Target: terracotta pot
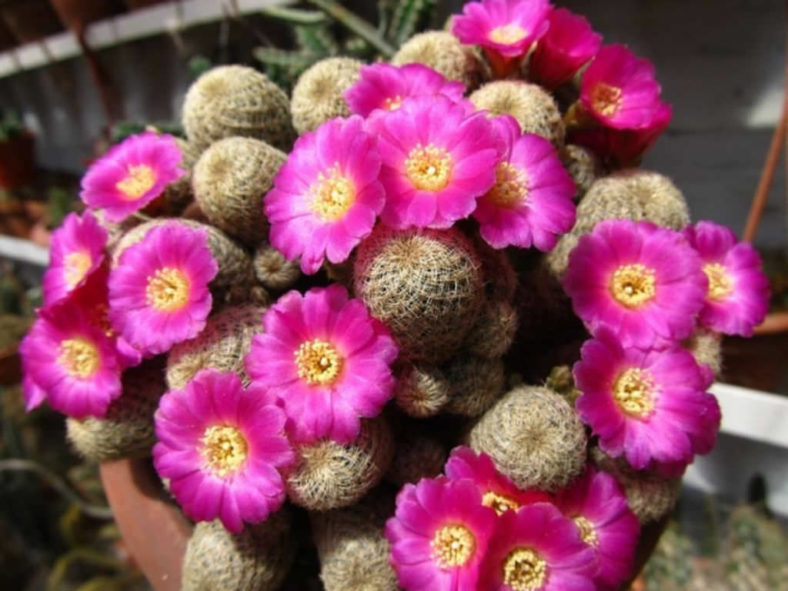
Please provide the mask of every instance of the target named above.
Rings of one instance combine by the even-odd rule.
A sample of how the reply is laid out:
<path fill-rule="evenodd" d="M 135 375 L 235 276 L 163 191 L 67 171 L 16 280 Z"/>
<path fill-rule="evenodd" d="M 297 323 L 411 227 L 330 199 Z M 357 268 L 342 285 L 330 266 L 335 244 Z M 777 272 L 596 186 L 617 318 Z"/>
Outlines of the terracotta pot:
<path fill-rule="evenodd" d="M 788 369 L 786 365 L 786 351 L 788 351 L 788 331 L 785 326 L 788 314 L 783 312 L 767 316 L 767 321 L 752 338 L 726 337 L 723 341 L 723 355 L 724 359 L 722 381 L 741 386 L 767 392 L 778 392 L 788 381 Z M 770 332 L 764 331 L 762 327 L 767 327 Z"/>
<path fill-rule="evenodd" d="M 22 378 L 21 363 L 17 345 L 0 349 L 0 386 L 11 386 L 20 383 Z"/>
<path fill-rule="evenodd" d="M 28 43 L 37 41 L 45 37 L 55 34 L 63 29 L 57 16 L 47 0 L 8 0 L 0 4 L 0 18 L 18 43 Z"/>
<path fill-rule="evenodd" d="M 169 499 L 163 489 L 149 462 L 145 460 L 122 460 L 102 464 L 100 468 L 102 483 L 126 547 L 140 568 L 156 591 L 179 591 L 181 580 L 181 565 L 192 526 Z M 638 546 L 633 577 L 620 591 L 627 590 L 640 572 L 653 552 L 667 524 L 668 519 L 647 525 L 643 530 Z"/>
<path fill-rule="evenodd" d="M 33 178 L 35 169 L 34 138 L 32 134 L 25 132 L 0 143 L 0 188 L 11 190 L 30 183 Z"/>
<path fill-rule="evenodd" d="M 81 32 L 88 24 L 122 13 L 125 9 L 120 0 L 49 0 L 64 26 L 76 32 Z"/>

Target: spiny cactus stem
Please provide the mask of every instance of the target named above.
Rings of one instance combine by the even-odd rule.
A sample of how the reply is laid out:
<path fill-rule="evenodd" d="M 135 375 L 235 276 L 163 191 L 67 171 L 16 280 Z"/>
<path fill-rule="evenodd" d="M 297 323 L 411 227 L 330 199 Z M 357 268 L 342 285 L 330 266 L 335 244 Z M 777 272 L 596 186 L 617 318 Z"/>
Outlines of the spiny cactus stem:
<path fill-rule="evenodd" d="M 277 7 L 265 7 L 260 9 L 260 13 L 265 16 L 270 18 L 287 22 L 298 25 L 317 25 L 326 24 L 329 20 L 325 13 L 317 11 L 308 11 L 283 7 Z"/>
<path fill-rule="evenodd" d="M 395 49 L 384 39 L 378 33 L 371 25 L 333 0 L 307 0 L 312 4 L 323 10 L 326 14 L 338 21 L 351 31 L 369 43 L 382 54 L 386 57 L 390 57 L 394 55 Z"/>

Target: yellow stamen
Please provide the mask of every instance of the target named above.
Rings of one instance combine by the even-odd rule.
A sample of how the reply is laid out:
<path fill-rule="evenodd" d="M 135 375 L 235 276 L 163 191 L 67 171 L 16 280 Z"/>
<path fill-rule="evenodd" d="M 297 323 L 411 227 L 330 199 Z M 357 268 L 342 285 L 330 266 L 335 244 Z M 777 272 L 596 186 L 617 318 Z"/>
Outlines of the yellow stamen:
<path fill-rule="evenodd" d="M 653 299 L 656 294 L 656 280 L 654 270 L 639 264 L 630 264 L 618 268 L 612 275 L 609 288 L 612 295 L 621 304 L 629 308 L 639 308 Z"/>
<path fill-rule="evenodd" d="M 494 28 L 488 35 L 488 39 L 493 42 L 505 45 L 515 44 L 521 41 L 527 37 L 528 32 L 520 26 L 516 24 L 508 24 Z"/>
<path fill-rule="evenodd" d="M 640 419 L 645 419 L 649 417 L 655 408 L 655 387 L 653 376 L 646 370 L 635 368 L 629 368 L 620 374 L 613 385 L 613 395 L 616 402 L 623 412 L 632 417 Z"/>
<path fill-rule="evenodd" d="M 408 177 L 415 188 L 426 191 L 439 191 L 445 188 L 450 182 L 452 173 L 452 159 L 447 150 L 431 145 L 426 147 L 418 146 L 409 153 L 405 163 L 405 170 Z"/>
<path fill-rule="evenodd" d="M 500 162 L 496 168 L 496 183 L 487 193 L 486 198 L 496 206 L 504 208 L 512 208 L 526 201 L 529 193 L 528 180 L 524 172 L 507 162 Z"/>
<path fill-rule="evenodd" d="M 621 106 L 622 102 L 622 89 L 605 83 L 599 83 L 593 89 L 591 93 L 591 104 L 594 111 L 606 117 L 611 117 L 617 113 Z"/>
<path fill-rule="evenodd" d="M 242 467 L 248 457 L 248 443 L 239 429 L 229 426 L 212 426 L 205 431 L 201 439 L 202 447 L 201 453 L 208 468 L 221 478 L 225 477 L 235 472 Z"/>
<path fill-rule="evenodd" d="M 513 499 L 492 491 L 488 491 L 484 493 L 482 500 L 482 504 L 487 507 L 492 508 L 499 516 L 508 510 L 517 511 L 521 505 Z"/>
<path fill-rule="evenodd" d="M 731 277 L 724 266 L 719 263 L 711 263 L 703 266 L 703 270 L 708 279 L 708 298 L 716 301 L 723 300 L 732 292 L 733 286 L 733 282 Z"/>
<path fill-rule="evenodd" d="M 326 221 L 334 221 L 342 218 L 355 201 L 356 195 L 355 188 L 351 180 L 341 174 L 337 164 L 325 174 L 321 173 L 316 181 L 310 189 L 312 197 L 311 208 L 320 218 Z"/>
<path fill-rule="evenodd" d="M 334 384 L 340 376 L 343 365 L 343 359 L 334 345 L 324 340 L 316 339 L 301 344 L 295 354 L 295 358 L 298 376 L 312 386 L 318 385 L 322 386 Z"/>
<path fill-rule="evenodd" d="M 67 254 L 64 260 L 64 277 L 68 287 L 72 288 L 82 281 L 93 263 L 90 254 L 84 251 L 78 251 Z"/>
<path fill-rule="evenodd" d="M 66 371 L 71 377 L 88 378 L 94 375 L 98 369 L 100 364 L 100 354 L 96 345 L 86 339 L 79 337 L 63 340 L 59 345 L 60 354 L 58 358 L 58 362 Z"/>
<path fill-rule="evenodd" d="M 128 167 L 126 177 L 116 184 L 116 189 L 120 191 L 126 199 L 131 201 L 139 199 L 153 187 L 156 182 L 156 175 L 154 171 L 150 166 L 142 164 L 143 165 L 133 165 Z"/>
<path fill-rule="evenodd" d="M 440 568 L 447 569 L 464 565 L 472 558 L 475 551 L 476 543 L 474 535 L 467 527 L 460 525 L 446 525 L 437 530 L 431 542 L 434 558 Z"/>
<path fill-rule="evenodd" d="M 393 111 L 398 109 L 402 104 L 403 100 L 401 96 L 398 95 L 394 97 L 389 97 L 385 99 L 384 103 L 383 108 L 388 111 Z"/>
<path fill-rule="evenodd" d="M 503 582 L 515 591 L 536 591 L 541 588 L 547 577 L 547 563 L 538 553 L 529 548 L 521 547 L 514 550 L 508 555 L 503 564 Z"/>
<path fill-rule="evenodd" d="M 593 547 L 599 546 L 599 538 L 593 524 L 586 518 L 582 516 L 576 516 L 573 520 L 580 532 L 581 540 L 586 544 Z"/>
<path fill-rule="evenodd" d="M 175 268 L 164 267 L 157 270 L 148 280 L 146 290 L 147 304 L 158 310 L 165 312 L 173 312 L 181 309 L 188 303 L 190 288 L 190 281 L 186 274 Z"/>

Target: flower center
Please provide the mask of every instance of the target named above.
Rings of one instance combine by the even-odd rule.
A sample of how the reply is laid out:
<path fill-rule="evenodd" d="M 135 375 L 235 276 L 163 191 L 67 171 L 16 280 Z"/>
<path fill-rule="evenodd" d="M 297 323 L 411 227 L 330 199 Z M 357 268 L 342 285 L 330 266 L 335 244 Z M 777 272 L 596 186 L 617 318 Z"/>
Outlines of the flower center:
<path fill-rule="evenodd" d="M 507 45 L 510 44 L 515 44 L 526 38 L 528 34 L 527 31 L 517 24 L 509 24 L 505 25 L 499 26 L 490 31 L 488 37 L 491 42 Z"/>
<path fill-rule="evenodd" d="M 580 532 L 580 536 L 583 542 L 588 545 L 594 547 L 598 546 L 599 542 L 599 538 L 593 524 L 586 518 L 582 516 L 576 516 L 573 520 Z"/>
<path fill-rule="evenodd" d="M 445 149 L 430 145 L 426 147 L 419 146 L 410 152 L 405 162 L 406 174 L 413 185 L 419 190 L 432 191 L 439 191 L 445 188 L 450 182 L 452 170 L 452 158 Z"/>
<path fill-rule="evenodd" d="M 703 266 L 703 270 L 708 279 L 709 288 L 708 289 L 708 298 L 717 301 L 725 299 L 731 292 L 733 288 L 731 278 L 725 267 L 719 263 L 711 263 Z"/>
<path fill-rule="evenodd" d="M 538 553 L 528 548 L 516 548 L 507 557 L 503 565 L 503 582 L 515 591 L 535 591 L 541 588 L 546 579 L 547 571 L 547 563 Z"/>
<path fill-rule="evenodd" d="M 60 343 L 60 354 L 58 358 L 58 362 L 66 371 L 71 377 L 88 378 L 95 374 L 99 367 L 100 361 L 100 356 L 99 351 L 95 344 L 83 338 L 78 338 L 66 339 Z"/>
<path fill-rule="evenodd" d="M 133 165 L 128 167 L 126 177 L 117 183 L 116 187 L 123 195 L 128 200 L 137 200 L 150 190 L 156 182 L 156 176 L 154 171 L 149 165 Z"/>
<path fill-rule="evenodd" d="M 499 516 L 508 510 L 517 511 L 521 505 L 513 499 L 492 491 L 488 491 L 484 493 L 482 500 L 482 504 L 487 507 L 492 508 Z"/>
<path fill-rule="evenodd" d="M 654 298 L 656 294 L 656 280 L 654 270 L 639 264 L 631 264 L 620 267 L 613 273 L 610 285 L 610 290 L 614 298 L 627 308 L 639 308 Z"/>
<path fill-rule="evenodd" d="M 621 106 L 622 100 L 622 92 L 621 88 L 603 83 L 599 83 L 593 89 L 591 93 L 591 102 L 592 108 L 595 112 L 608 117 L 615 115 Z"/>
<path fill-rule="evenodd" d="M 354 202 L 356 197 L 355 188 L 352 182 L 346 177 L 341 174 L 337 165 L 330 169 L 328 176 L 321 173 L 312 190 L 313 198 L 311 204 L 312 211 L 325 221 L 334 221 L 342 218 Z"/>
<path fill-rule="evenodd" d="M 646 419 L 653 412 L 655 404 L 654 395 L 654 381 L 650 372 L 636 368 L 629 368 L 620 374 L 613 385 L 613 393 L 615 401 L 624 413 L 635 418 Z"/>
<path fill-rule="evenodd" d="M 298 376 L 312 386 L 319 385 L 323 386 L 334 384 L 340 376 L 343 365 L 343 360 L 335 346 L 326 341 L 316 339 L 301 344 L 295 354 Z"/>
<path fill-rule="evenodd" d="M 237 471 L 244 463 L 248 456 L 248 444 L 240 430 L 230 426 L 213 426 L 206 429 L 201 440 L 203 446 L 202 455 L 207 465 L 213 473 L 222 478 Z"/>
<path fill-rule="evenodd" d="M 393 111 L 398 109 L 402 105 L 403 99 L 401 96 L 398 95 L 393 97 L 387 97 L 384 101 L 383 108 L 388 111 Z"/>
<path fill-rule="evenodd" d="M 431 546 L 436 561 L 440 568 L 445 569 L 464 566 L 472 557 L 475 551 L 476 543 L 474 535 L 467 527 L 460 525 L 447 525 L 437 530 L 431 542 Z"/>
<path fill-rule="evenodd" d="M 495 205 L 502 208 L 513 208 L 526 200 L 529 192 L 528 184 L 528 180 L 524 172 L 508 162 L 500 162 L 496 168 L 496 183 L 487 193 L 486 198 Z"/>
<path fill-rule="evenodd" d="M 64 277 L 68 287 L 72 288 L 82 281 L 93 263 L 90 254 L 84 251 L 69 253 L 65 258 L 64 263 Z"/>
<path fill-rule="evenodd" d="M 157 270 L 148 280 L 146 291 L 147 303 L 158 311 L 171 312 L 177 311 L 185 306 L 189 298 L 190 284 L 189 280 L 185 273 L 177 269 L 166 267 Z"/>

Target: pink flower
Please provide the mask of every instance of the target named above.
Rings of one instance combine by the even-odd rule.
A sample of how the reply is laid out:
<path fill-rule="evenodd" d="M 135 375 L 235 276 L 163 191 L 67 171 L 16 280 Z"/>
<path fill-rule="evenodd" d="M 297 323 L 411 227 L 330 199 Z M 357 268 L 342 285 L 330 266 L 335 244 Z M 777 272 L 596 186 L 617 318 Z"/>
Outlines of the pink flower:
<path fill-rule="evenodd" d="M 602 41 L 602 36 L 595 32 L 585 18 L 566 9 L 553 9 L 548 16 L 549 27 L 545 35 L 540 39 L 534 52 L 529 61 L 529 76 L 549 89 L 553 89 L 570 80 L 579 69 L 596 55 L 600 48 Z"/>
<path fill-rule="evenodd" d="M 500 516 L 496 525 L 495 534 L 490 543 L 483 569 L 483 584 L 478 588 L 493 591 L 596 591 L 592 580 L 595 562 L 593 550 L 580 540 L 578 528 L 551 503 L 537 503 L 522 507 L 517 512 L 509 511 Z"/>
<path fill-rule="evenodd" d="M 550 11 L 549 0 L 484 0 L 480 2 L 471 2 L 464 5 L 463 14 L 453 17 L 451 32 L 463 43 L 479 45 L 484 49 L 499 77 L 509 73 L 517 66 L 519 59 L 527 54 L 533 42 L 539 39 L 549 28 L 547 17 Z"/>
<path fill-rule="evenodd" d="M 121 395 L 121 366 L 113 341 L 99 328 L 93 324 L 84 310 L 69 299 L 40 311 L 40 315 L 20 345 L 20 353 L 24 375 L 23 384 L 23 393 L 28 411 L 39 405 L 46 399 L 54 410 L 76 418 L 91 416 L 103 417 L 112 400 Z"/>
<path fill-rule="evenodd" d="M 615 479 L 605 472 L 598 472 L 590 467 L 585 474 L 568 487 L 556 495 L 555 503 L 565 516 L 573 520 L 580 531 L 581 539 L 594 550 L 597 559 L 594 581 L 600 589 L 617 589 L 632 573 L 634 557 L 640 530 L 640 525 L 637 518 L 629 508 L 626 497 Z"/>
<path fill-rule="evenodd" d="M 325 288 L 313 288 L 304 295 L 293 291 L 281 297 L 263 316 L 264 333 L 255 336 L 245 362 L 248 374 L 255 382 L 279 399 L 289 420 L 294 439 L 300 443 L 309 443 L 327 436 L 340 443 L 348 443 L 356 439 L 360 431 L 360 418 L 376 417 L 393 394 L 394 379 L 390 368 L 397 355 L 397 348 L 385 327 L 369 315 L 361 300 L 348 298 L 347 291 L 338 284 Z"/>
<path fill-rule="evenodd" d="M 641 158 L 656 142 L 667 127 L 672 117 L 672 109 L 670 105 L 662 102 L 656 112 L 652 121 L 648 126 L 637 129 L 614 129 L 606 127 L 594 127 L 574 130 L 570 130 L 569 142 L 590 148 L 601 159 L 612 166 L 623 167 L 630 167 L 637 166 Z"/>
<path fill-rule="evenodd" d="M 458 447 L 453 450 L 445 466 L 445 472 L 448 478 L 452 480 L 470 479 L 475 483 L 481 495 L 481 501 L 484 506 L 491 508 L 499 515 L 508 510 L 517 510 L 522 506 L 537 502 L 550 502 L 549 494 L 534 490 L 521 490 L 505 476 L 498 472 L 491 458 L 483 453 L 477 454 L 468 447 Z"/>
<path fill-rule="evenodd" d="M 654 67 L 648 60 L 636 57 L 625 45 L 611 45 L 602 47 L 584 74 L 582 79 L 580 100 L 584 108 L 595 118 L 607 126 L 617 129 L 639 129 L 651 126 L 662 105 L 660 98 L 661 89 L 655 78 Z"/>
<path fill-rule="evenodd" d="M 462 83 L 446 80 L 442 74 L 421 64 L 410 64 L 399 67 L 384 63 L 376 63 L 362 67 L 360 80 L 345 92 L 345 98 L 352 112 L 365 117 L 377 110 L 390 111 L 398 109 L 404 101 L 412 97 L 442 95 L 454 101 L 462 101 L 465 89 Z"/>
<path fill-rule="evenodd" d="M 119 221 L 142 208 L 161 194 L 168 185 L 187 173 L 179 167 L 182 159 L 181 152 L 172 136 L 146 132 L 132 136 L 114 147 L 92 165 L 82 180 L 81 198 L 91 208 L 104 210 L 107 219 L 111 221 Z"/>
<path fill-rule="evenodd" d="M 695 317 L 702 307 L 707 285 L 698 257 L 680 233 L 656 226 L 648 222 L 635 222 L 628 220 L 610 220 L 598 224 L 591 233 L 582 237 L 570 256 L 564 283 L 565 290 L 571 299 L 575 311 L 593 333 L 603 326 L 611 327 L 621 340 L 629 344 L 648 346 L 660 339 L 674 341 L 688 337 L 695 325 Z"/>
<path fill-rule="evenodd" d="M 124 250 L 116 267 L 111 271 L 109 279 L 109 315 L 113 328 L 130 344 L 145 354 L 159 354 L 165 352 L 174 344 L 195 337 L 204 327 L 212 305 L 212 298 L 208 285 L 218 272 L 218 266 L 207 245 L 207 236 L 204 230 L 185 227 L 173 221 L 149 230 L 142 241 Z"/>
<path fill-rule="evenodd" d="M 73 213 L 66 216 L 60 228 L 53 232 L 50 251 L 50 263 L 43 279 L 43 294 L 44 304 L 48 306 L 60 301 L 82 285 L 101 265 L 105 258 L 104 251 L 107 240 L 107 232 L 100 225 L 92 213 L 86 212 L 81 216 Z"/>
<path fill-rule="evenodd" d="M 709 329 L 731 335 L 752 336 L 753 328 L 762 322 L 768 310 L 769 298 L 769 282 L 762 270 L 762 264 L 758 252 L 748 243 L 738 242 L 733 232 L 729 229 L 709 221 L 702 221 L 686 229 L 685 234 L 701 258 L 704 272 L 708 279 L 708 288 L 704 306 L 700 313 L 700 323 Z"/>
<path fill-rule="evenodd" d="M 401 586 L 410 591 L 453 591 L 477 589 L 480 568 L 496 519 L 494 511 L 482 505 L 481 495 L 472 481 L 465 479 L 453 481 L 444 478 L 420 480 L 416 485 L 406 484 L 397 497 L 395 516 L 386 523 L 385 534 L 391 544 L 391 562 L 395 569 Z"/>
<path fill-rule="evenodd" d="M 396 229 L 407 229 L 417 227 L 448 228 L 456 221 L 469 215 L 475 210 L 477 198 L 491 188 L 495 179 L 495 166 L 499 160 L 498 144 L 494 129 L 483 113 L 467 114 L 465 107 L 442 96 L 414 98 L 376 122 L 379 138 L 379 149 L 383 162 L 381 180 L 388 196 L 381 218 L 385 224 Z"/>
<path fill-rule="evenodd" d="M 384 206 L 385 196 L 378 178 L 381 164 L 374 138 L 364 131 L 362 117 L 354 116 L 349 119 L 334 119 L 298 139 L 293 150 L 275 178 L 274 187 L 264 198 L 265 212 L 271 224 L 270 243 L 292 261 L 301 256 L 301 268 L 307 274 L 315 273 L 326 258 L 333 263 L 345 262 L 354 247 L 371 232 L 377 216 Z"/>
<path fill-rule="evenodd" d="M 495 169 L 496 178 L 494 186 L 480 198 L 473 216 L 479 221 L 481 237 L 495 248 L 500 249 L 511 245 L 527 248 L 534 246 L 543 251 L 550 251 L 555 245 L 559 235 L 570 230 L 575 223 L 575 206 L 572 200 L 575 190 L 574 184 L 552 145 L 549 141 L 535 134 L 519 135 L 519 128 L 514 120 L 508 117 L 494 119 L 494 126 L 499 130 L 504 152 Z"/>
<path fill-rule="evenodd" d="M 691 354 L 677 346 L 664 349 L 644 349 L 623 345 L 610 330 L 601 329 L 595 339 L 586 342 L 581 349 L 582 359 L 574 365 L 575 382 L 582 394 L 575 403 L 579 416 L 598 436 L 601 449 L 614 458 L 624 456 L 635 469 L 646 469 L 651 462 L 688 464 L 695 453 L 704 454 L 713 448 L 720 419 L 720 410 L 715 398 L 704 391 L 706 379 Z"/>
<path fill-rule="evenodd" d="M 284 433 L 285 415 L 262 391 L 253 386 L 245 392 L 237 374 L 209 369 L 200 371 L 182 390 L 171 390 L 162 397 L 155 418 L 155 429 L 158 441 L 153 450 L 154 466 L 161 477 L 170 480 L 170 491 L 189 518 L 198 521 L 208 521 L 219 518 L 228 531 L 239 533 L 243 528 L 243 523 L 259 523 L 281 507 L 285 499 L 284 485 L 280 470 L 294 462 L 294 453 Z"/>

